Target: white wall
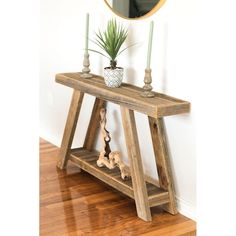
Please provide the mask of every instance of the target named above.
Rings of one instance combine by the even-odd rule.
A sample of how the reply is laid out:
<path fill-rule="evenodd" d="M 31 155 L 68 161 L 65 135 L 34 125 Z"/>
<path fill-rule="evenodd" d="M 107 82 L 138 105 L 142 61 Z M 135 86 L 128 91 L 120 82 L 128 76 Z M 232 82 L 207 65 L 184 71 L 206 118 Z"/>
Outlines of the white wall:
<path fill-rule="evenodd" d="M 125 81 L 142 87 L 146 60 L 149 21 L 154 20 L 155 24 L 152 57 L 153 79 L 153 86 L 156 91 L 162 92 L 192 102 L 192 109 L 190 114 L 180 115 L 166 118 L 166 125 L 168 134 L 172 167 L 175 181 L 176 195 L 179 205 L 180 212 L 194 219 L 196 215 L 196 151 L 195 147 L 196 131 L 195 126 L 196 122 L 195 105 L 199 92 L 195 90 L 196 74 L 195 75 L 196 65 L 193 61 L 195 47 L 193 43 L 195 40 L 199 6 L 197 0 L 169 0 L 158 12 L 151 17 L 140 21 L 129 21 L 117 18 L 131 29 L 127 44 L 138 41 L 139 45 L 125 52 L 118 60 L 118 65 L 125 67 Z M 40 136 L 59 146 L 60 144 L 72 93 L 71 89 L 55 83 L 54 79 L 56 73 L 81 71 L 82 67 L 84 40 L 85 13 L 90 12 L 90 32 L 92 37 L 93 31 L 105 25 L 108 19 L 115 16 L 102 1 L 84 0 L 41 0 L 41 46 L 40 51 L 41 55 L 40 72 Z M 144 168 L 147 174 L 153 177 L 157 177 L 154 160 L 149 133 L 144 131 L 148 130 L 148 123 L 146 117 L 136 112 L 137 125 L 143 129 L 138 130 Z M 112 136 L 112 149 L 122 150 L 125 161 L 127 161 L 119 110 L 116 105 L 109 105 L 108 129 Z M 78 146 L 82 145 L 86 130 L 90 109 L 93 99 L 92 97 L 86 97 L 79 120 L 80 127 L 76 130 L 76 136 L 73 145 Z M 92 73 L 102 74 L 102 68 L 108 65 L 107 61 L 98 55 L 90 54 Z"/>

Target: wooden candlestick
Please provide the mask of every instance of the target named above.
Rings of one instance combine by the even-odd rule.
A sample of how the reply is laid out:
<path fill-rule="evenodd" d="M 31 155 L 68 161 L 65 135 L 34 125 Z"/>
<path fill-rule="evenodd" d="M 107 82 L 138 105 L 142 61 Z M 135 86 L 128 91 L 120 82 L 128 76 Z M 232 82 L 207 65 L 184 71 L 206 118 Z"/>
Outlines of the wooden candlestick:
<path fill-rule="evenodd" d="M 145 69 L 145 74 L 144 81 L 145 85 L 143 87 L 144 90 L 140 95 L 143 97 L 151 98 L 155 96 L 156 95 L 152 92 L 152 88 L 153 89 L 151 85 L 152 81 L 151 71 L 153 70 L 150 69 Z"/>
<path fill-rule="evenodd" d="M 87 50 L 85 50 L 83 64 L 84 68 L 83 68 L 81 77 L 86 78 L 92 78 L 92 75 L 90 73 L 90 67 L 89 69 L 90 63 L 89 58 L 89 54 Z"/>

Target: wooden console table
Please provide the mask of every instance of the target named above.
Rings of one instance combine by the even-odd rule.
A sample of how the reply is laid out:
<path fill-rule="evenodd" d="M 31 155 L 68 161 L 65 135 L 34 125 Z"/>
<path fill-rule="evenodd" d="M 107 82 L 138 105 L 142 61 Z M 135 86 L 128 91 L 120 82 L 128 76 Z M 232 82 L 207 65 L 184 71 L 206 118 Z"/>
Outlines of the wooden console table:
<path fill-rule="evenodd" d="M 66 168 L 68 160 L 80 168 L 130 197 L 135 200 L 136 207 L 138 216 L 145 221 L 151 221 L 151 215 L 150 208 L 154 206 L 161 205 L 163 209 L 172 214 L 177 213 L 173 183 L 166 141 L 166 136 L 163 116 L 175 115 L 189 112 L 191 103 L 168 96 L 164 94 L 156 93 L 154 98 L 144 98 L 139 95 L 142 89 L 133 85 L 124 83 L 118 88 L 109 88 L 105 85 L 102 77 L 95 75 L 90 79 L 85 79 L 80 77 L 80 73 L 65 73 L 56 75 L 56 82 L 74 89 L 65 128 L 59 155 L 58 168 L 62 169 Z M 120 105 L 121 112 L 124 131 L 131 173 L 131 180 L 122 180 L 118 168 L 111 170 L 104 167 L 100 169 L 96 163 L 99 153 L 98 151 L 94 150 L 94 144 L 99 128 L 100 114 L 99 116 L 100 109 L 106 105 L 106 102 L 111 102 Z M 148 117 L 156 162 L 156 165 L 159 178 L 159 186 L 154 185 L 146 181 L 144 176 L 138 138 L 134 114 L 134 110 L 146 114 Z M 71 149 L 73 139 L 83 99 L 84 93 L 92 95 L 96 97 L 83 147 Z"/>

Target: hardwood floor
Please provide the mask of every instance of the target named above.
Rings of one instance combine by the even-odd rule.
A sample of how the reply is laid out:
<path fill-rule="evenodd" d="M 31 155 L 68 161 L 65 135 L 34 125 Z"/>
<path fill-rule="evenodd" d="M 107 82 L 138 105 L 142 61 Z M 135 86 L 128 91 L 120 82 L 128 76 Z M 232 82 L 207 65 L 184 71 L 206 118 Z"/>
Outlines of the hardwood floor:
<path fill-rule="evenodd" d="M 112 189 L 105 184 L 83 171 L 79 173 L 78 169 L 69 163 L 67 170 L 62 171 L 56 168 L 58 148 L 44 140 L 40 139 L 40 235 L 43 236 L 100 236 L 129 236 L 133 235 L 152 236 L 192 236 L 196 235 L 196 223 L 180 214 L 173 216 L 163 211 L 158 207 L 152 208 L 153 222 L 148 222 L 143 221 L 136 216 L 136 212 L 135 205 L 133 200 Z"/>

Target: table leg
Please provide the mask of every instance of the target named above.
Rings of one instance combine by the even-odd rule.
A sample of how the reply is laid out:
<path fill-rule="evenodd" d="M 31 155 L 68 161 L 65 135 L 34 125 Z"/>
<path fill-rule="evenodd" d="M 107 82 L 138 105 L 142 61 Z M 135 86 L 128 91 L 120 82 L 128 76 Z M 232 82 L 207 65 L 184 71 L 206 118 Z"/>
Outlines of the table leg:
<path fill-rule="evenodd" d="M 143 169 L 142 164 L 137 133 L 135 121 L 134 112 L 125 107 L 121 107 L 122 120 L 123 124 L 127 150 L 130 164 L 132 181 L 136 207 L 138 216 L 142 219 L 146 221 L 151 221 L 151 214 L 149 205 L 146 185 L 144 177 Z"/>
<path fill-rule="evenodd" d="M 68 114 L 65 128 L 62 141 L 60 150 L 59 154 L 59 158 L 60 158 L 57 164 L 57 168 L 63 169 L 66 167 L 68 160 L 69 156 L 68 155 L 70 151 L 75 131 L 80 111 L 83 99 L 84 93 L 81 92 L 77 90 L 74 90 L 69 110 Z"/>
<path fill-rule="evenodd" d="M 101 108 L 105 108 L 106 104 L 106 102 L 105 101 L 98 98 L 96 98 L 94 104 L 93 109 L 90 120 L 86 135 L 83 147 L 88 150 L 92 150 L 94 146 L 94 143 L 97 137 L 98 132 L 100 125 L 100 112 Z"/>
<path fill-rule="evenodd" d="M 170 202 L 166 204 L 163 205 L 163 209 L 168 212 L 172 214 L 177 214 L 178 212 L 176 208 L 175 194 L 174 190 L 172 174 L 170 164 L 167 143 L 166 134 L 164 122 L 163 118 L 158 118 L 157 120 L 151 117 L 149 117 L 149 122 L 152 139 L 154 151 L 159 179 L 160 187 L 169 192 L 169 198 Z"/>

